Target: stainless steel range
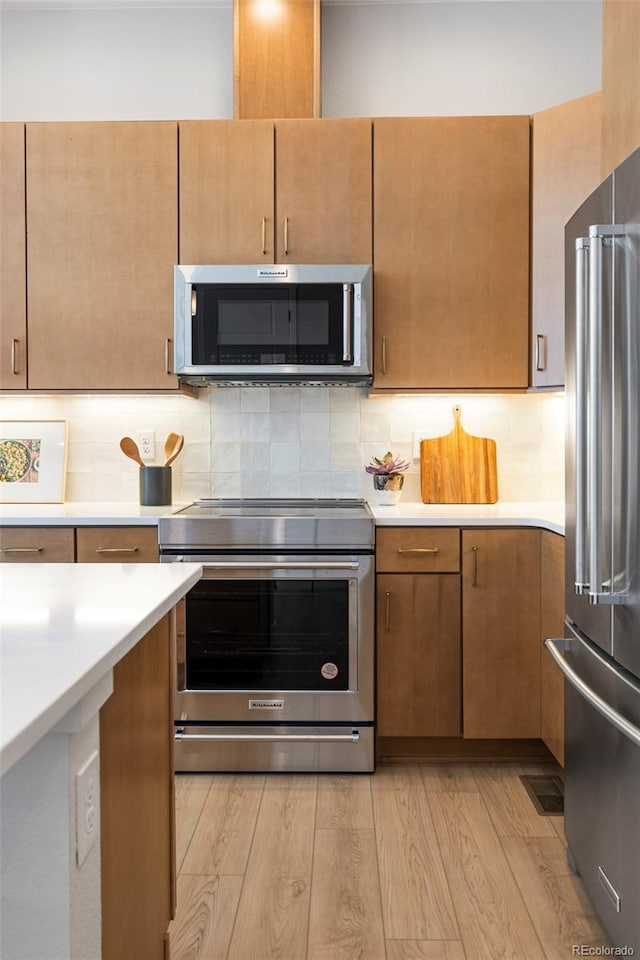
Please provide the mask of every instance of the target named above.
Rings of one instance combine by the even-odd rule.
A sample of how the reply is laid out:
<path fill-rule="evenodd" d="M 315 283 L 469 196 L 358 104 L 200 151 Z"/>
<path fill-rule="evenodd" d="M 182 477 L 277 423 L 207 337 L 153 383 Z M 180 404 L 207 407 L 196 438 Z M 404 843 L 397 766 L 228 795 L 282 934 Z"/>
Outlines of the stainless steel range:
<path fill-rule="evenodd" d="M 176 771 L 372 771 L 374 764 L 374 520 L 365 501 L 344 499 L 200 500 L 159 522 L 160 562 L 197 561 L 203 565 L 203 577 L 182 602 L 179 612 L 175 662 Z"/>

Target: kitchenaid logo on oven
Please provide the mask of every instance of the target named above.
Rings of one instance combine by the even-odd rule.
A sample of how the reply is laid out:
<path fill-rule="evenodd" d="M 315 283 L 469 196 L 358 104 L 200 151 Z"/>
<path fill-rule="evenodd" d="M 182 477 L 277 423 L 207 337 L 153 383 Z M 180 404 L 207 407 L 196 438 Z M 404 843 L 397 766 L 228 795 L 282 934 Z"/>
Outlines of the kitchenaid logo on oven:
<path fill-rule="evenodd" d="M 249 710 L 253 710 L 257 709 L 262 710 L 283 710 L 285 706 L 285 702 L 284 699 L 265 700 L 259 699 L 249 699 L 248 703 L 249 707 Z"/>
<path fill-rule="evenodd" d="M 289 273 L 288 268 L 270 268 L 259 268 L 257 271 L 257 279 L 287 279 Z"/>

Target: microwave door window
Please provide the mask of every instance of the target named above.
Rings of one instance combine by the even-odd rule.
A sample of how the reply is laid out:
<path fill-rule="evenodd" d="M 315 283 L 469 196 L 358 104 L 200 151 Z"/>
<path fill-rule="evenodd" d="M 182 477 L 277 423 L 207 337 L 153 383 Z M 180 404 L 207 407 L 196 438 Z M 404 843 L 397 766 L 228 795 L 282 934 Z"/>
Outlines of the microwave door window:
<path fill-rule="evenodd" d="M 295 353 L 295 324 L 290 307 L 289 289 L 285 287 L 235 286 L 204 285 L 197 298 L 198 310 L 194 318 L 193 343 L 197 354 L 194 358 L 194 363 L 225 365 L 281 364 L 295 362 L 291 358 Z"/>
<path fill-rule="evenodd" d="M 312 364 L 334 365 L 352 361 L 345 361 L 344 300 L 343 284 L 305 284 L 296 286 L 295 307 L 295 324 L 298 347 L 298 362 L 302 364 Z M 348 336 L 352 337 L 352 329 Z M 348 322 L 353 323 L 350 317 Z"/>

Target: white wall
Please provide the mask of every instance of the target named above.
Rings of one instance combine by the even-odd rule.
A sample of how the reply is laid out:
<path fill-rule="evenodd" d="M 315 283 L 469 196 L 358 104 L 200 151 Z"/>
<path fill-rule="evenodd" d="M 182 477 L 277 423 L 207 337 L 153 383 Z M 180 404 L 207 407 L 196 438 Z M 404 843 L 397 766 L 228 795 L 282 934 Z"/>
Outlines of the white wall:
<path fill-rule="evenodd" d="M 332 3 L 322 6 L 323 112 L 325 116 L 530 113 L 601 88 L 601 0 L 476 0 L 472 2 L 436 1 L 423 3 Z M 49 120 L 223 118 L 232 116 L 232 5 L 194 6 L 139 5 L 69 9 L 69 0 L 56 0 L 55 9 L 14 9 L 0 9 L 0 116 L 5 120 Z"/>
<path fill-rule="evenodd" d="M 601 89 L 601 0 L 496 0 L 485 2 L 455 2 L 326 4 L 322 14 L 322 45 L 323 113 L 327 116 L 351 116 L 529 114 Z"/>

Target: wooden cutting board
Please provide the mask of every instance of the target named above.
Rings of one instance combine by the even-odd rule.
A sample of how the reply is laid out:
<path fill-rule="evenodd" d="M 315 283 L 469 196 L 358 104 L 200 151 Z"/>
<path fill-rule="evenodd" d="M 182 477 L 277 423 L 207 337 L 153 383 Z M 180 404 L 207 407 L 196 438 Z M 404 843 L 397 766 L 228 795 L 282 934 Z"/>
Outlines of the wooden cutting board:
<path fill-rule="evenodd" d="M 456 405 L 453 410 L 455 420 L 454 429 L 446 436 L 420 440 L 421 498 L 423 503 L 495 503 L 498 499 L 496 453 L 496 443 L 492 439 L 472 436 L 464 431 L 460 423 L 461 407 Z"/>

